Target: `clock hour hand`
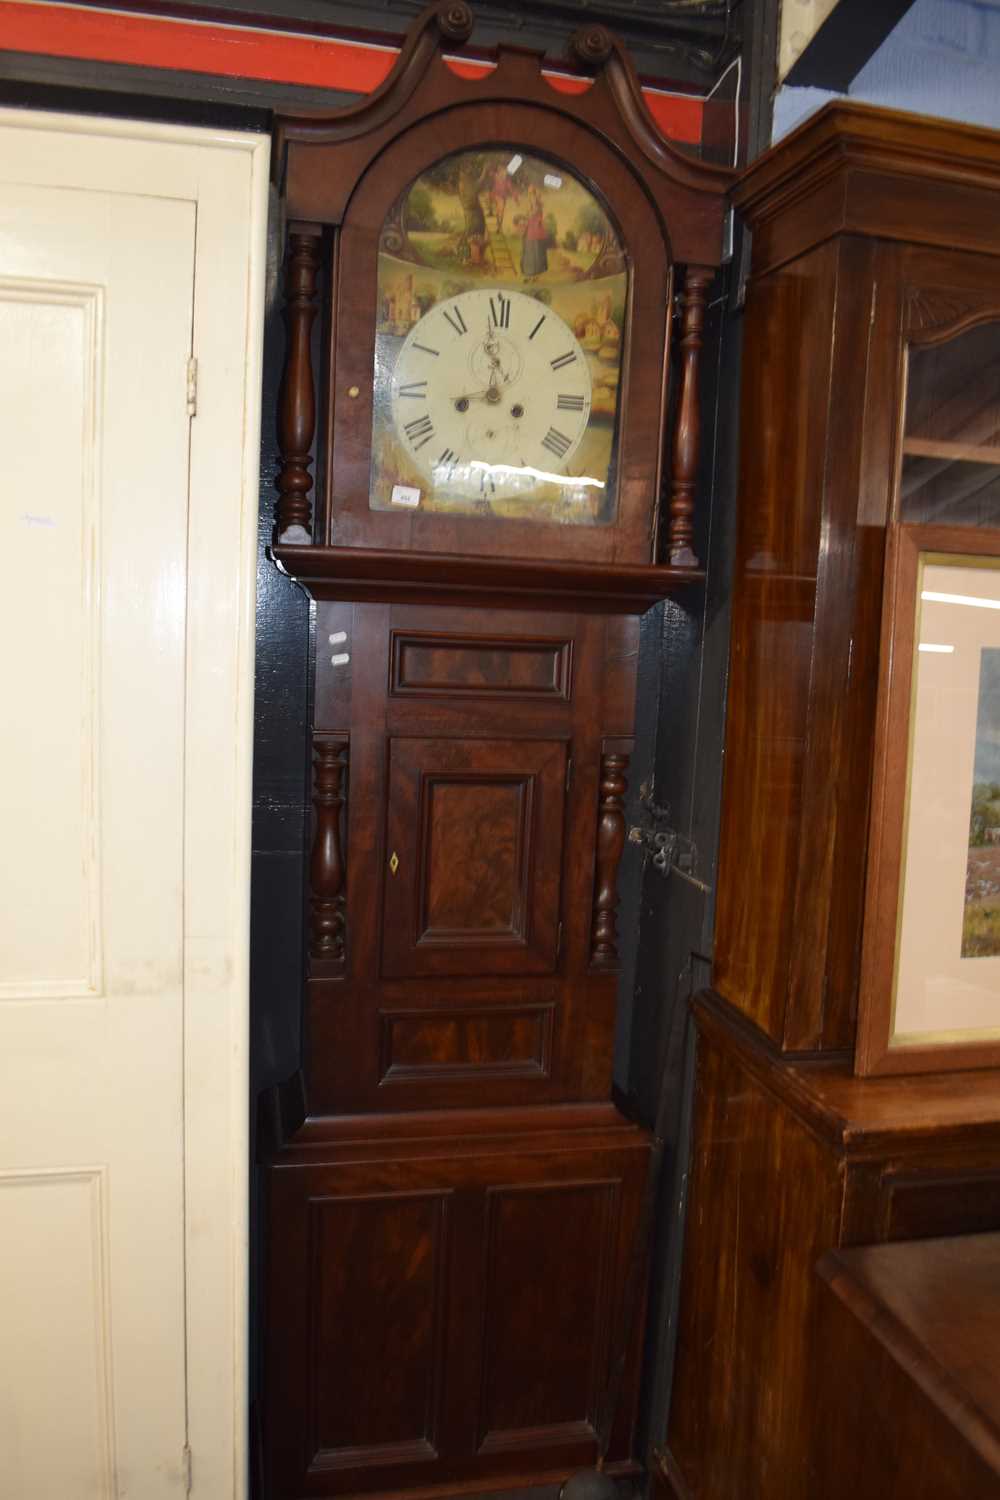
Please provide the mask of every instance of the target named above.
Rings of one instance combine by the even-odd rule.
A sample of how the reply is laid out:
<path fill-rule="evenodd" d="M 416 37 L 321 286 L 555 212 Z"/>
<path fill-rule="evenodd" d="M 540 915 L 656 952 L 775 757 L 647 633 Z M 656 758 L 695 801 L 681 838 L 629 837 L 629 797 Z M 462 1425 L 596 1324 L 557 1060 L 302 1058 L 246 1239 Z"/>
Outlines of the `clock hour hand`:
<path fill-rule="evenodd" d="M 463 412 L 467 410 L 470 402 L 476 400 L 482 400 L 492 404 L 498 403 L 501 399 L 501 393 L 494 378 L 487 389 L 468 393 L 452 398 L 456 409 Z"/>

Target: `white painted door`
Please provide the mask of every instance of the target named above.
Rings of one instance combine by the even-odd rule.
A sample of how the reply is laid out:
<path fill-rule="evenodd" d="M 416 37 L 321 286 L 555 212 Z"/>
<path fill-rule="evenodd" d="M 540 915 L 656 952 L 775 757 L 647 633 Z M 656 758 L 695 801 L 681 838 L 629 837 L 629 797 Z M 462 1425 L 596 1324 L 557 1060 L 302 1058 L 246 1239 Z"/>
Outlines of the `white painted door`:
<path fill-rule="evenodd" d="M 197 1002 L 199 974 L 225 962 L 244 978 L 245 913 L 247 792 L 246 604 L 233 583 L 245 578 L 244 409 L 229 494 L 209 494 L 211 435 L 226 443 L 224 374 L 242 411 L 257 385 L 247 322 L 250 246 L 230 273 L 246 279 L 242 308 L 227 356 L 225 333 L 208 347 L 217 387 L 201 449 L 193 444 L 188 382 L 205 245 L 199 245 L 199 167 L 190 167 L 191 191 L 178 191 L 175 147 L 83 130 L 0 120 L 0 533 L 7 544 L 0 595 L 0 841 L 0 1491 L 7 1500 L 157 1499 L 185 1494 L 197 1382 L 188 1391 L 188 1297 L 205 1300 L 204 1237 L 222 1236 L 233 1269 L 243 1250 L 231 1161 L 241 1146 L 205 1105 L 213 1050 Z M 186 1164 L 190 1153 L 221 1155 L 226 1189 L 214 1210 L 206 1197 L 192 1287 Z M 216 1364 L 238 1383 L 242 1337 L 231 1275 Z M 219 552 L 192 514 L 198 505 L 235 510 L 234 553 Z M 205 1398 L 228 1428 L 205 1441 L 238 1456 L 241 1391 Z M 196 1494 L 239 1493 L 241 1463 L 206 1457 Z M 246 1070 L 233 1068 L 233 1036 L 215 1038 L 229 1120 Z M 227 824 L 193 827 L 190 806 L 204 799 L 207 776 L 231 814 Z M 202 882 L 222 884 L 222 943 L 197 895 Z M 230 740 L 198 708 L 210 691 L 241 710 L 224 721 Z M 243 162 L 244 231 L 250 221 L 247 164 Z M 196 1051 L 184 1051 L 189 1022 Z"/>

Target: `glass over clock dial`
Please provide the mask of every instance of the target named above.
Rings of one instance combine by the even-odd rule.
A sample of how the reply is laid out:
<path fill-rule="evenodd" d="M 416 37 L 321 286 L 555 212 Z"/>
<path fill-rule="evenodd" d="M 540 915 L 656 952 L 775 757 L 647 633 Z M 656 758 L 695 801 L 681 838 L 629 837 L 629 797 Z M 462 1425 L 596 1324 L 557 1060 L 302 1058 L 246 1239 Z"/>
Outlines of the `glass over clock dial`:
<path fill-rule="evenodd" d="M 493 287 L 464 292 L 437 305 L 416 323 L 401 348 L 391 378 L 391 413 L 398 441 L 437 496 L 477 496 L 488 501 L 530 493 L 543 483 L 563 489 L 565 504 L 588 503 L 591 491 L 604 489 L 607 476 L 570 472 L 591 418 L 592 382 L 586 355 L 573 331 L 556 312 L 521 292 Z"/>
<path fill-rule="evenodd" d="M 400 196 L 383 226 L 379 256 L 370 507 L 591 525 L 614 521 L 619 390 L 628 293 L 628 270 L 616 231 L 599 199 L 564 167 L 506 148 L 457 153 L 427 170 Z"/>

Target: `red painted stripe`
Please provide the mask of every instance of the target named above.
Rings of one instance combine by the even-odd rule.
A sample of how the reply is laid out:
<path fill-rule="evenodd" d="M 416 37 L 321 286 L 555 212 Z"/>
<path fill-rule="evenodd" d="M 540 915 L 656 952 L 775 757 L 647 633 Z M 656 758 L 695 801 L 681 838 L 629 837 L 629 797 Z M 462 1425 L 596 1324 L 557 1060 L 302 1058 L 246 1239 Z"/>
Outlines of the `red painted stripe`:
<path fill-rule="evenodd" d="M 386 78 L 398 54 L 395 49 L 380 49 L 352 42 L 307 36 L 54 5 L 39 5 L 20 0 L 0 0 L 0 49 L 12 51 L 298 84 L 362 93 L 371 92 Z M 701 137 L 702 102 L 699 98 L 644 90 L 646 101 L 661 131 L 669 138 L 697 144 Z M 589 86 L 584 80 L 546 74 L 554 89 L 571 93 L 581 92 Z M 451 65 L 464 77 L 477 77 L 490 70 L 488 64 L 462 60 Z"/>

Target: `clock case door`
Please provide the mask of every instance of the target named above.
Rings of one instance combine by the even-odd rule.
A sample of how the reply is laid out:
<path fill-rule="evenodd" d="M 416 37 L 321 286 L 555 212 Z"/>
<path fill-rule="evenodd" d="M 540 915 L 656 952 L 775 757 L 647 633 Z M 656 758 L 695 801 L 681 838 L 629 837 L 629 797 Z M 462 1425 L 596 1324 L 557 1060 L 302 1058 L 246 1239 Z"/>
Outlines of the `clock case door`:
<path fill-rule="evenodd" d="M 391 851 L 383 917 L 382 972 L 399 979 L 421 975 L 522 975 L 554 972 L 558 956 L 563 813 L 569 761 L 567 743 L 557 741 L 400 738 L 389 743 L 388 842 Z"/>
<path fill-rule="evenodd" d="M 342 955 L 329 959 L 320 933 L 309 962 L 309 1106 L 311 1114 L 555 1104 L 608 1098 L 618 969 L 614 882 L 624 834 L 624 807 L 634 723 L 638 622 L 633 616 L 318 602 L 314 744 L 344 748 L 337 817 L 340 865 L 346 868 Z M 317 850 L 325 845 L 320 823 L 322 749 L 315 779 Z M 322 907 L 321 883 L 313 882 L 312 905 Z"/>

